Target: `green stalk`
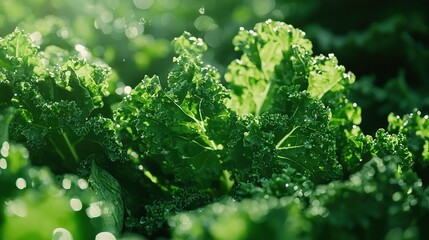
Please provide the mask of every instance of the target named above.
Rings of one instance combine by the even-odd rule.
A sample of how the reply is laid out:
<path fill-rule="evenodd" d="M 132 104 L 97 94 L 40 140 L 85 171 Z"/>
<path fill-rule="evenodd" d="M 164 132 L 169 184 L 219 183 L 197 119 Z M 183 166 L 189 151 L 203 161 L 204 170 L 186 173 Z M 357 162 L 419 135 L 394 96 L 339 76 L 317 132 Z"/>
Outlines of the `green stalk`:
<path fill-rule="evenodd" d="M 280 149 L 281 146 L 284 142 L 286 140 L 291 136 L 291 133 L 292 135 L 294 131 L 300 127 L 298 126 L 295 127 L 287 134 L 281 139 L 275 147 L 276 149 Z"/>
<path fill-rule="evenodd" d="M 74 160 L 75 160 L 76 164 L 77 163 L 79 162 L 79 158 L 77 153 L 74 147 L 71 143 L 66 133 L 63 132 L 62 135 L 72 155 Z"/>
<path fill-rule="evenodd" d="M 221 181 L 222 181 L 226 191 L 229 192 L 231 190 L 234 183 L 235 182 L 230 180 L 231 174 L 229 171 L 225 170 L 222 171 Z"/>
<path fill-rule="evenodd" d="M 65 156 L 64 154 L 56 144 L 50 137 L 49 140 L 60 157 L 63 161 L 67 158 Z"/>

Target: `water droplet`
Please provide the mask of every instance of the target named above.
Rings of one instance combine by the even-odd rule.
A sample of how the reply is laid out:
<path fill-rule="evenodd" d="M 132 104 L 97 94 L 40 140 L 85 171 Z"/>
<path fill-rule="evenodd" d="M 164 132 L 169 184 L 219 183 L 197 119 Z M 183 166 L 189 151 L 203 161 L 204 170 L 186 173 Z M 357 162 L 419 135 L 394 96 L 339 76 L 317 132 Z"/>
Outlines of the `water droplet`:
<path fill-rule="evenodd" d="M 81 200 L 77 198 L 73 198 L 71 199 L 70 200 L 70 204 L 71 208 L 75 211 L 79 211 L 81 210 L 83 205 L 82 204 Z"/>
<path fill-rule="evenodd" d="M 396 202 L 402 199 L 402 194 L 399 192 L 395 192 L 392 196 L 392 200 Z"/>
<path fill-rule="evenodd" d="M 70 189 L 71 187 L 71 180 L 66 178 L 64 180 L 63 178 L 62 185 L 64 189 Z"/>
<path fill-rule="evenodd" d="M 119 29 L 117 30 L 124 28 L 126 25 L 126 19 L 123 17 L 121 18 L 116 19 L 113 23 L 114 28 Z"/>
<path fill-rule="evenodd" d="M 88 182 L 84 179 L 79 179 L 78 182 L 79 189 L 80 188 L 83 190 L 88 188 Z"/>
<path fill-rule="evenodd" d="M 64 228 L 57 228 L 53 230 L 52 240 L 73 240 L 72 234 L 66 229 Z"/>
<path fill-rule="evenodd" d="M 124 93 L 128 95 L 131 93 L 132 88 L 130 86 L 126 86 L 125 88 L 124 86 Z"/>
<path fill-rule="evenodd" d="M 140 9 L 147 9 L 149 8 L 153 5 L 154 1 L 155 0 L 133 0 L 135 6 Z"/>
<path fill-rule="evenodd" d="M 306 143 L 305 141 L 304 146 L 306 149 L 311 149 L 312 147 L 311 143 L 307 142 Z"/>
<path fill-rule="evenodd" d="M 101 232 L 97 234 L 95 238 L 95 240 L 116 240 L 115 236 L 112 233 L 108 232 Z"/>
<path fill-rule="evenodd" d="M 89 208 L 86 209 L 86 213 L 89 218 L 95 218 L 101 216 L 101 209 L 99 205 L 99 203 L 91 203 Z"/>
<path fill-rule="evenodd" d="M 24 217 L 27 215 L 28 211 L 26 204 L 23 200 L 18 198 L 12 201 L 6 201 L 4 202 L 5 206 L 5 213 L 9 215 L 14 215 L 20 217 Z"/>
<path fill-rule="evenodd" d="M 7 168 L 7 163 L 6 159 L 2 158 L 0 160 L 0 168 L 4 170 Z"/>
<path fill-rule="evenodd" d="M 30 34 L 30 39 L 32 43 L 36 45 L 40 45 L 42 42 L 42 34 L 40 32 L 36 31 L 37 32 L 32 32 L 34 33 Z"/>
<path fill-rule="evenodd" d="M 131 39 L 136 37 L 140 35 L 144 32 L 144 25 L 137 21 L 131 21 L 128 25 L 126 29 L 125 28 L 125 33 L 126 37 Z"/>
<path fill-rule="evenodd" d="M 205 9 L 203 5 L 200 9 L 199 7 L 199 13 L 201 14 L 205 14 Z"/>
<path fill-rule="evenodd" d="M 21 178 L 18 178 L 16 181 L 16 187 L 21 190 L 25 188 L 26 188 L 27 184 L 25 179 Z"/>
<path fill-rule="evenodd" d="M 0 154 L 4 157 L 8 157 L 9 153 L 9 150 L 10 146 L 8 142 L 6 140 L 5 143 L 4 141 L 0 150 Z"/>
<path fill-rule="evenodd" d="M 108 23 L 112 21 L 113 19 L 113 14 L 109 11 L 104 11 L 100 16 L 101 21 L 105 23 Z"/>
<path fill-rule="evenodd" d="M 81 44 L 77 44 L 76 46 L 75 44 L 75 49 L 78 53 L 80 58 L 88 59 L 90 57 L 90 53 L 86 48 L 86 47 Z"/>

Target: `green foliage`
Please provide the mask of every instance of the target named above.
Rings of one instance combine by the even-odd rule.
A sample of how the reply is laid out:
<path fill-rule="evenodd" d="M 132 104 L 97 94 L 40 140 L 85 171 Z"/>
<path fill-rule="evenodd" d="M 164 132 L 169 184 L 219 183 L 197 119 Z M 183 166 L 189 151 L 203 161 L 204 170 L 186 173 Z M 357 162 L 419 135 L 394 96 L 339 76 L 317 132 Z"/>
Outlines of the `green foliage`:
<path fill-rule="evenodd" d="M 411 169 L 405 170 L 401 167 L 405 161 L 395 156 L 387 156 L 382 159 L 374 158 L 363 166 L 361 170 L 350 176 L 349 180 L 342 182 L 336 182 L 318 187 L 311 196 L 310 205 L 308 209 L 308 214 L 314 225 L 313 238 L 345 239 L 363 239 L 388 238 L 396 232 L 403 239 L 420 239 L 427 235 L 424 230 L 420 227 L 428 216 L 428 192 L 416 174 Z"/>
<path fill-rule="evenodd" d="M 167 230 L 167 224 L 166 220 L 176 215 L 177 213 L 185 211 L 193 210 L 199 207 L 202 207 L 206 205 L 211 202 L 211 198 L 208 192 L 204 192 L 197 188 L 193 187 L 189 187 L 187 188 L 179 189 L 173 192 L 172 193 L 173 198 L 162 200 L 156 200 L 152 203 L 145 206 L 146 215 L 142 216 L 137 226 L 145 232 L 150 234 L 159 233 L 160 230 Z"/>
<path fill-rule="evenodd" d="M 109 68 L 103 64 L 89 63 L 84 60 L 68 54 L 67 51 L 53 47 L 49 47 L 44 51 L 40 51 L 31 43 L 29 38 L 20 30 L 15 30 L 15 32 L 0 40 L 1 71 L 0 90 L 11 97 L 3 102 L 17 109 L 17 113 L 10 127 L 10 138 L 14 141 L 23 141 L 28 148 L 33 150 L 37 153 L 32 160 L 38 164 L 58 158 L 62 159 L 62 164 L 54 164 L 56 171 L 74 171 L 83 159 L 91 153 L 97 153 L 100 148 L 113 160 L 121 160 L 125 157 L 120 153 L 120 144 L 116 138 L 114 130 L 115 126 L 110 119 L 105 119 L 96 111 L 100 111 L 104 104 L 103 100 L 108 94 L 107 88 L 108 86 L 107 77 L 109 73 Z M 94 146 L 93 152 L 86 153 L 87 145 Z"/>
<path fill-rule="evenodd" d="M 265 187 L 265 196 L 258 193 L 247 199 L 237 202 L 229 199 L 209 205 L 198 211 L 179 214 L 170 220 L 170 226 L 174 228 L 173 239 L 259 239 L 269 233 L 275 239 L 281 239 L 287 237 L 302 239 L 345 239 L 366 239 L 399 237 L 406 239 L 421 239 L 428 235 L 422 227 L 428 216 L 429 196 L 421 181 L 411 169 L 402 172 L 401 164 L 403 160 L 396 157 L 374 158 L 363 166 L 361 170 L 352 175 L 345 182 L 335 182 L 325 185 L 320 185 L 304 195 L 310 199 L 305 202 L 299 202 L 304 196 L 299 194 L 287 194 L 282 198 L 273 198 L 269 191 Z M 278 176 L 272 178 L 269 183 L 279 182 Z M 300 192 L 297 187 L 293 187 Z"/>
<path fill-rule="evenodd" d="M 254 29 L 249 31 L 242 29 L 235 38 L 233 42 L 237 50 L 244 51 L 241 59 L 234 61 L 229 66 L 225 77 L 233 94 L 228 104 L 231 108 L 239 113 L 251 113 L 257 116 L 270 109 L 276 93 L 279 87 L 284 85 L 303 90 L 307 87 L 308 83 L 305 82 L 305 72 L 309 56 L 311 53 L 311 42 L 303 37 L 305 33 L 299 30 L 280 22 L 267 21 L 266 23 L 257 24 Z M 283 73 L 289 73 L 289 76 L 276 76 Z"/>
<path fill-rule="evenodd" d="M 170 184 L 194 184 L 195 180 L 199 185 L 207 187 L 221 175 L 221 160 L 218 154 L 221 142 L 216 142 L 220 137 L 221 131 L 213 126 L 217 127 L 226 124 L 229 112 L 223 102 L 227 96 L 226 90 L 219 82 L 219 75 L 213 67 L 203 65 L 201 58 L 206 45 L 199 39 L 186 34 L 172 42 L 179 56 L 175 58 L 178 66 L 169 74 L 165 88 L 161 84 L 158 77 L 147 77 L 123 100 L 115 114 L 115 118 L 120 127 L 120 131 L 124 133 L 122 138 L 128 141 L 131 149 L 143 157 L 142 164 L 151 171 L 161 169 L 162 173 L 153 173 L 160 181 L 167 180 L 172 176 L 174 181 Z"/>
<path fill-rule="evenodd" d="M 406 144 L 412 153 L 417 162 L 423 166 L 428 166 L 429 162 L 429 155 L 428 151 L 429 141 L 429 123 L 427 115 L 421 117 L 421 111 L 415 110 L 411 113 L 402 117 L 391 114 L 388 119 L 389 123 L 388 130 L 392 132 L 403 134 L 406 136 L 407 140 Z"/>
<path fill-rule="evenodd" d="M 412 113 L 403 116 L 402 119 L 399 115 L 390 114 L 388 120 L 389 121 L 388 130 L 392 132 L 405 135 L 406 141 L 406 145 L 411 153 L 415 163 L 414 168 L 419 175 L 422 179 L 425 184 L 429 183 L 428 173 L 429 171 L 429 126 L 428 115 L 422 116 L 421 112 L 415 109 Z"/>
<path fill-rule="evenodd" d="M 284 165 L 286 166 L 282 166 L 280 173 L 274 173 L 271 177 L 267 178 L 260 179 L 258 183 L 241 183 L 237 184 L 234 190 L 234 199 L 242 199 L 258 197 L 264 198 L 262 197 L 272 196 L 280 198 L 286 196 L 296 197 L 296 201 L 301 202 L 299 201 L 305 202 L 310 195 L 312 190 L 314 189 L 315 184 L 310 180 L 290 166 Z"/>
<path fill-rule="evenodd" d="M 251 30 L 241 29 L 232 42 L 241 55 L 227 66 L 225 76 L 206 61 L 211 57 L 207 43 L 187 32 L 172 41 L 174 68 L 165 76 L 146 76 L 133 88 L 126 86 L 111 74 L 111 69 L 98 59 L 92 58 L 83 45 L 73 44 L 75 51 L 47 45 L 35 44 L 35 36 L 16 30 L 0 40 L 0 182 L 5 186 L 1 193 L 0 235 L 9 239 L 16 226 L 40 217 L 42 211 L 50 214 L 40 229 L 29 228 L 16 238 L 24 238 L 31 233 L 38 239 L 55 238 L 62 234 L 70 234 L 75 238 L 100 238 L 105 234 L 126 239 L 129 232 L 138 233 L 150 238 L 202 239 L 262 239 L 269 233 L 274 239 L 295 238 L 303 239 L 388 238 L 397 233 L 406 239 L 425 238 L 424 223 L 429 217 L 428 173 L 429 141 L 427 118 L 418 111 L 403 117 L 390 116 L 388 130 L 380 129 L 372 137 L 361 130 L 361 108 L 348 97 L 356 77 L 341 65 L 333 54 L 314 56 L 311 43 L 303 31 L 281 22 L 268 20 L 258 24 Z M 21 204 L 32 207 L 20 218 Z M 49 205 L 58 206 L 62 211 L 53 212 Z M 15 214 L 10 213 L 11 203 L 16 209 Z M 122 93 L 117 92 L 122 83 Z M 64 225 L 60 230 L 56 223 Z"/>
<path fill-rule="evenodd" d="M 301 214 L 302 208 L 300 204 L 284 199 L 270 198 L 266 199 L 262 198 L 256 198 L 254 199 L 248 199 L 238 202 L 228 199 L 209 205 L 197 212 L 185 213 L 179 214 L 170 220 L 169 224 L 174 229 L 173 236 L 174 239 L 256 239 L 265 238 L 269 232 L 271 239 L 283 239 L 286 237 L 296 239 L 310 239 L 311 223 Z"/>
<path fill-rule="evenodd" d="M 107 209 L 107 211 L 109 222 L 105 221 L 105 230 L 118 234 L 121 232 L 123 225 L 123 220 L 124 210 L 123 201 L 121 195 L 121 189 L 120 185 L 115 178 L 106 171 L 96 165 L 95 160 L 93 160 L 91 166 L 91 173 L 88 180 L 95 192 L 95 199 L 102 204 L 100 204 L 102 209 Z"/>
<path fill-rule="evenodd" d="M 0 195 L 0 199 L 2 203 L 0 207 L 1 212 L 0 219 L 0 237 L 3 239 L 26 239 L 30 238 L 39 239 L 51 238 L 57 232 L 72 235 L 81 239 L 91 239 L 94 235 L 93 229 L 86 227 L 90 223 L 90 219 L 76 208 L 82 208 L 82 203 L 78 198 L 74 198 L 62 189 L 59 188 L 55 182 L 55 178 L 51 172 L 46 167 L 42 168 L 38 168 L 30 165 L 28 150 L 21 145 L 9 142 L 7 127 L 12 119 L 13 113 L 10 109 L 0 114 L 1 123 L 0 128 L 5 137 L 1 139 L 0 162 L 0 183 L 3 187 Z"/>

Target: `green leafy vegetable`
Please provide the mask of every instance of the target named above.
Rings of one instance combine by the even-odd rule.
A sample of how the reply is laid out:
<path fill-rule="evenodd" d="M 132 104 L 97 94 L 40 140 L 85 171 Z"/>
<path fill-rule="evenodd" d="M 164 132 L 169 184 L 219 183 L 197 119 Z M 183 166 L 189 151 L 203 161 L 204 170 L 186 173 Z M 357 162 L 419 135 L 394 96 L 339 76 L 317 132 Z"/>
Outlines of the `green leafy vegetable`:
<path fill-rule="evenodd" d="M 214 66 L 207 64 L 210 53 L 205 42 L 187 32 L 172 41 L 174 67 L 166 77 L 146 76 L 133 88 L 113 89 L 123 83 L 111 82 L 111 68 L 88 55 L 83 59 L 71 51 L 54 46 L 38 46 L 20 29 L 0 40 L 0 183 L 4 186 L 1 195 L 0 237 L 9 239 L 16 227 L 39 217 L 43 211 L 50 215 L 42 221 L 47 226 L 38 230 L 31 226 L 18 237 L 34 236 L 38 239 L 57 238 L 62 234 L 81 239 L 93 239 L 108 236 L 126 240 L 129 233 L 137 233 L 149 238 L 204 239 L 261 239 L 269 234 L 275 239 L 295 238 L 302 239 L 355 239 L 366 238 L 389 239 L 396 234 L 405 239 L 427 238 L 424 224 L 429 218 L 428 164 L 429 160 L 429 127 L 427 117 L 417 110 L 402 117 L 390 114 L 388 129 L 380 129 L 373 135 L 366 135 L 360 126 L 362 109 L 348 98 L 355 76 L 342 66 L 334 55 L 314 55 L 311 43 L 302 31 L 284 23 L 270 20 L 258 24 L 251 30 L 241 29 L 232 42 L 241 55 L 227 66 L 224 77 Z M 27 215 L 20 216 L 23 204 L 30 207 Z M 60 207 L 61 211 L 53 212 L 49 205 Z M 75 45 L 75 51 L 84 49 L 84 45 Z"/>
<path fill-rule="evenodd" d="M 115 178 L 103 169 L 96 165 L 95 160 L 92 160 L 91 169 L 91 173 L 89 177 L 89 182 L 91 185 L 95 192 L 95 199 L 99 204 L 101 209 L 106 209 L 107 215 L 105 225 L 105 230 L 113 232 L 117 234 L 121 232 L 123 226 L 124 208 L 121 193 L 121 188 L 119 184 Z"/>
<path fill-rule="evenodd" d="M 56 157 L 62 160 L 61 164 L 51 163 L 59 172 L 74 171 L 85 157 L 101 149 L 113 160 L 123 160 L 124 156 L 121 152 L 119 143 L 116 138 L 115 126 L 110 119 L 106 119 L 94 112 L 103 106 L 103 98 L 108 95 L 106 78 L 109 73 L 109 68 L 103 65 L 88 62 L 70 55 L 66 51 L 51 47 L 41 52 L 32 44 L 27 36 L 21 30 L 17 30 L 0 41 L 1 77 L 0 84 L 11 93 L 10 105 L 16 108 L 17 113 L 10 127 L 11 139 L 15 141 L 24 141 L 26 146 L 34 151 L 32 161 L 40 165 L 45 164 L 44 161 L 55 161 Z M 93 146 L 93 151 L 87 152 L 87 146 Z"/>

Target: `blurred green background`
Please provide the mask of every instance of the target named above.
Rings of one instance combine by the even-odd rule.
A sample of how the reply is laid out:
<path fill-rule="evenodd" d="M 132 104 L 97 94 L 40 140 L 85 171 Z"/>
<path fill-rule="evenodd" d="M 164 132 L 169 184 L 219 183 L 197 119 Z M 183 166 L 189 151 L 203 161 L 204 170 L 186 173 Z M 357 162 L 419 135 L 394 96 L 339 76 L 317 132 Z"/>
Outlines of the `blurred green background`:
<path fill-rule="evenodd" d="M 251 28 L 256 23 L 267 19 L 280 20 L 304 30 L 314 45 L 314 53 L 334 53 L 345 67 L 356 74 L 358 79 L 352 93 L 352 100 L 358 103 L 363 109 L 363 130 L 370 134 L 380 127 L 385 127 L 387 116 L 391 111 L 400 114 L 411 112 L 414 108 L 418 108 L 423 112 L 429 112 L 429 13 L 429 1 L 421 0 L 379 0 L 375 1 L 363 0 L 342 1 L 338 0 L 245 0 L 241 1 L 223 0 L 212 1 L 170 0 L 106 0 L 102 1 L 88 0 L 29 0 L 25 1 L 3 0 L 0 3 L 0 36 L 4 36 L 11 32 L 18 26 L 30 34 L 34 42 L 42 47 L 53 44 L 78 53 L 82 56 L 93 59 L 100 59 L 108 63 L 114 70 L 119 81 L 116 82 L 119 95 L 123 93 L 121 87 L 134 86 L 146 75 L 157 74 L 164 78 L 170 69 L 172 53 L 169 41 L 187 31 L 204 39 L 208 44 L 210 49 L 206 57 L 208 63 L 218 67 L 222 73 L 230 61 L 238 55 L 233 49 L 231 42 L 239 27 Z"/>

